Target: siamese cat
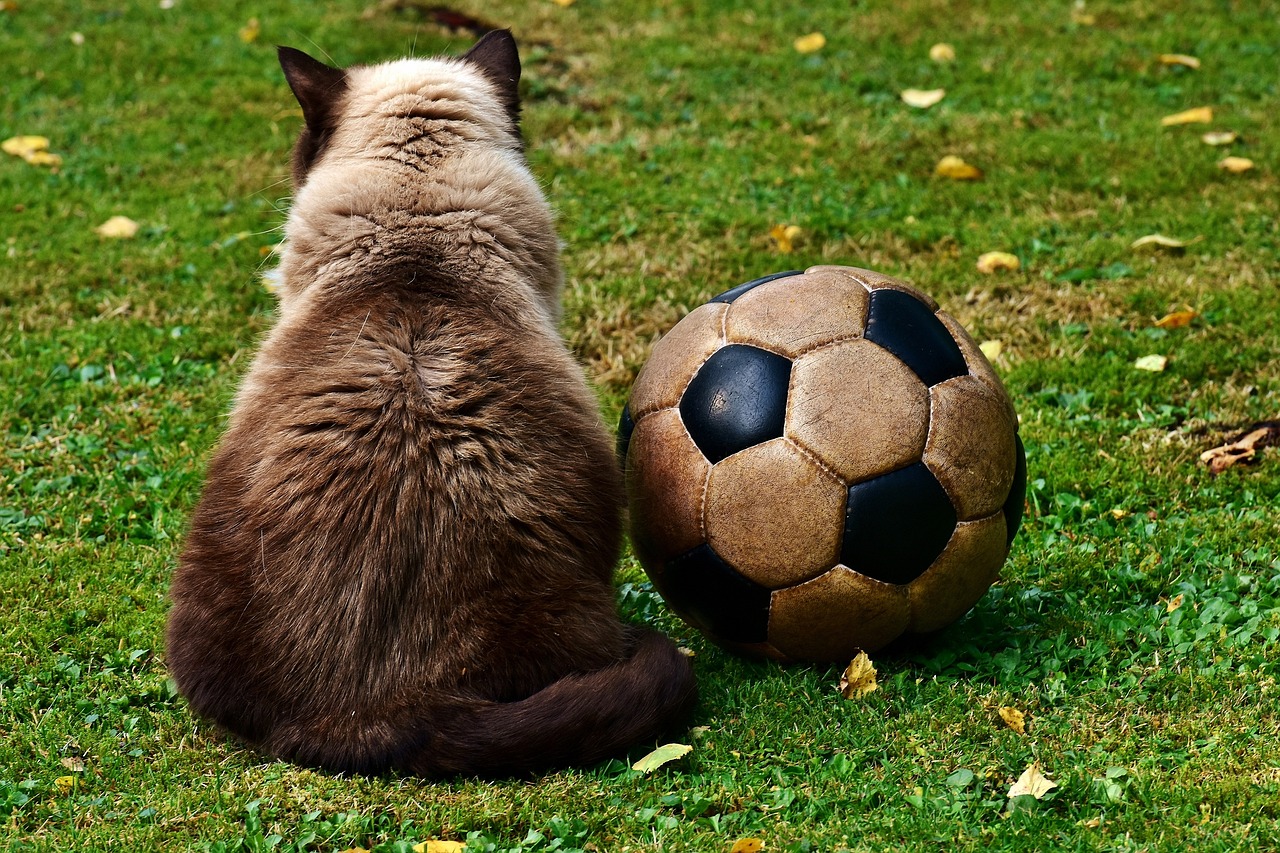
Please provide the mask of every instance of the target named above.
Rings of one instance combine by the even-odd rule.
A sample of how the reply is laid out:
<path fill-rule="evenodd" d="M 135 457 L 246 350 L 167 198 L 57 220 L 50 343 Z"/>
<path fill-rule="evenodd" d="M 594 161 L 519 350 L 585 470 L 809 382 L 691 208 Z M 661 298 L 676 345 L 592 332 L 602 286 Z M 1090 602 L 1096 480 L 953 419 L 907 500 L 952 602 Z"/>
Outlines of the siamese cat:
<path fill-rule="evenodd" d="M 238 391 L 225 433 L 212 459 L 172 585 L 166 654 L 171 673 L 193 709 L 270 754 L 299 764 L 360 773 L 508 775 L 598 761 L 678 724 L 697 698 L 691 665 L 667 637 L 619 621 L 611 575 L 620 547 L 624 492 L 611 441 L 583 375 L 557 333 L 562 276 L 551 210 L 525 160 L 518 122 L 519 59 L 511 33 L 497 30 L 463 56 L 334 69 L 292 48 L 280 48 L 279 61 L 306 120 L 291 157 L 295 196 L 287 221 L 278 282 L 279 314 Z"/>

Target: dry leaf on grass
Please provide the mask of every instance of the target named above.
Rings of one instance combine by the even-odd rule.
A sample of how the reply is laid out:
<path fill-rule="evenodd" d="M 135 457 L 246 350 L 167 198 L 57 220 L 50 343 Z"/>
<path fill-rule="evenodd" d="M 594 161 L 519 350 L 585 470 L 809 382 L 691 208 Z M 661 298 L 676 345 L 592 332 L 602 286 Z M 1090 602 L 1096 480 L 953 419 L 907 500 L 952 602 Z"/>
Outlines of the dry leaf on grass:
<path fill-rule="evenodd" d="M 1223 146 L 1231 144 L 1237 141 L 1239 137 L 1237 133 L 1233 131 L 1212 131 L 1202 134 L 1201 141 L 1207 145 L 1214 146 Z"/>
<path fill-rule="evenodd" d="M 685 744 L 672 743 L 661 746 L 644 756 L 632 765 L 632 769 L 645 773 L 649 773 L 670 762 L 682 757 L 692 751 L 693 747 Z"/>
<path fill-rule="evenodd" d="M 1216 475 L 1235 465 L 1253 460 L 1259 450 L 1267 447 L 1280 445 L 1280 420 L 1270 420 L 1256 423 L 1243 433 L 1224 445 L 1204 452 L 1199 460 L 1207 465 L 1211 474 Z"/>
<path fill-rule="evenodd" d="M 1071 11 L 1071 21 L 1075 24 L 1081 26 L 1094 26 L 1096 23 L 1096 16 L 1086 11 L 1084 0 L 1076 0 Z"/>
<path fill-rule="evenodd" d="M 876 679 L 876 669 L 865 652 L 860 653 L 852 660 L 842 675 L 839 684 L 839 690 L 844 699 L 862 699 L 879 688 Z"/>
<path fill-rule="evenodd" d="M 783 254 L 789 254 L 793 252 L 795 247 L 795 242 L 802 233 L 802 229 L 795 225 L 780 224 L 773 226 L 768 233 L 776 245 L 778 251 Z"/>
<path fill-rule="evenodd" d="M 1183 240 L 1156 233 L 1141 237 L 1133 241 L 1130 246 L 1131 249 L 1143 249 L 1148 248 L 1169 251 L 1176 254 L 1180 254 L 1189 246 L 1203 239 L 1202 235 L 1189 240 Z"/>
<path fill-rule="evenodd" d="M 926 109 L 940 102 L 946 95 L 945 89 L 940 88 L 931 90 L 909 89 L 903 90 L 900 94 L 901 100 L 910 106 L 922 109 Z"/>
<path fill-rule="evenodd" d="M 978 168 L 968 163 L 956 155 L 946 155 L 939 160 L 934 169 L 935 175 L 956 180 L 980 180 L 983 176 L 983 172 Z"/>
<path fill-rule="evenodd" d="M 947 43 L 937 43 L 932 46 L 929 51 L 929 56 L 932 61 L 939 63 L 949 63 L 955 61 L 956 57 L 955 51 L 952 45 Z"/>
<path fill-rule="evenodd" d="M 82 758 L 75 756 L 68 756 L 61 759 L 60 762 L 65 768 L 73 772 L 84 772 L 86 764 Z"/>
<path fill-rule="evenodd" d="M 449 840 L 428 840 L 411 846 L 414 853 L 459 853 L 464 850 L 466 846 L 464 842 Z"/>
<path fill-rule="evenodd" d="M 1233 174 L 1239 174 L 1250 170 L 1254 168 L 1254 162 L 1248 158 L 1233 156 L 1227 156 L 1218 163 L 1219 168 Z"/>
<path fill-rule="evenodd" d="M 1152 354 L 1143 356 L 1135 360 L 1134 367 L 1137 369 L 1150 372 L 1161 372 L 1165 370 L 1169 359 L 1165 355 Z"/>
<path fill-rule="evenodd" d="M 1192 123 L 1211 123 L 1213 119 L 1213 111 L 1211 107 L 1199 107 L 1166 116 L 1161 119 L 1161 126 L 1173 126 Z"/>
<path fill-rule="evenodd" d="M 1020 796 L 1031 796 L 1038 800 L 1044 797 L 1051 789 L 1058 787 L 1056 783 L 1044 776 L 1040 770 L 1038 762 L 1030 765 L 1010 788 L 1007 795 L 1010 799 Z"/>
<path fill-rule="evenodd" d="M 1180 54 L 1160 54 L 1157 59 L 1162 65 L 1181 66 L 1193 69 L 1199 69 L 1201 64 L 1198 58 L 1190 55 Z"/>
<path fill-rule="evenodd" d="M 1168 330 L 1186 327 L 1198 316 L 1197 312 L 1190 309 L 1168 313 L 1153 323 L 1154 327 Z"/>
<path fill-rule="evenodd" d="M 255 42 L 258 38 L 261 30 L 259 20 L 256 18 L 250 18 L 246 25 L 239 30 L 238 34 L 241 41 L 247 44 Z"/>
<path fill-rule="evenodd" d="M 977 270 L 984 274 L 993 274 L 998 271 L 1017 271 L 1020 267 L 1020 260 L 1016 255 L 1001 251 L 993 251 L 982 254 L 978 259 L 976 265 Z"/>
<path fill-rule="evenodd" d="M 110 218 L 94 229 L 101 236 L 109 238 L 126 239 L 134 237 L 139 229 L 138 223 L 127 217 L 118 215 Z"/>
<path fill-rule="evenodd" d="M 820 32 L 813 32 L 797 38 L 793 42 L 794 49 L 801 54 L 809 54 L 814 53 L 822 49 L 826 43 L 826 37 Z"/>
<path fill-rule="evenodd" d="M 31 165 L 56 167 L 62 164 L 62 157 L 48 150 L 50 143 L 48 138 L 36 135 L 24 135 L 9 138 L 0 143 L 0 148 L 6 153 L 19 157 Z"/>
<path fill-rule="evenodd" d="M 999 708 L 998 712 L 1000 717 L 1007 727 L 1018 734 L 1025 734 L 1025 714 L 1020 710 L 1011 706 L 1004 706 Z"/>

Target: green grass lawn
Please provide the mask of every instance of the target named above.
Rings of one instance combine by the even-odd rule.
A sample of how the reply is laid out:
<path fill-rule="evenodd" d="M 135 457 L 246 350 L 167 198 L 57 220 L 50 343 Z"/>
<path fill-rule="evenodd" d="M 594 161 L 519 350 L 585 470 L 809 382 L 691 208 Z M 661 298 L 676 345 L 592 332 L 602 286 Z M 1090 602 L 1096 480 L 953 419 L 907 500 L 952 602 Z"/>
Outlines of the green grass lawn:
<path fill-rule="evenodd" d="M 1001 581 L 962 622 L 926 641 L 875 656 L 881 689 L 858 702 L 839 697 L 839 667 L 781 667 L 726 655 L 670 616 L 630 557 L 619 569 L 620 599 L 628 618 L 653 622 L 692 649 L 703 695 L 684 758 L 643 776 L 624 762 L 502 783 L 333 776 L 267 760 L 192 717 L 167 681 L 162 634 L 169 574 L 235 386 L 274 310 L 260 279 L 288 203 L 287 151 L 301 119 L 274 60 L 275 43 L 295 45 L 341 64 L 464 49 L 472 37 L 442 29 L 411 2 L 22 1 L 0 3 L 0 137 L 44 135 L 62 162 L 56 170 L 2 154 L 0 176 L 0 843 L 14 850 L 410 850 L 429 839 L 467 840 L 467 850 L 727 850 L 739 838 L 758 837 L 768 850 L 1273 850 L 1280 842 L 1280 452 L 1212 478 L 1197 457 L 1257 420 L 1280 417 L 1280 187 L 1280 8 L 1271 1 L 816 2 L 456 0 L 456 9 L 514 29 L 523 46 L 529 158 L 560 214 L 567 273 L 565 332 L 597 383 L 607 417 L 615 419 L 654 339 L 707 296 L 764 273 L 827 262 L 873 267 L 928 290 L 980 340 L 1002 343 L 997 363 L 1020 412 L 1030 471 L 1027 517 Z M 1057 786 L 1041 799 L 1006 797 L 1010 784 L 1034 761 Z M 980 182 L 935 177 L 935 163 L 950 153 L 983 170 Z M 975 261 L 991 249 L 1015 253 L 1022 269 L 984 276 Z M 1181 253 L 1132 250 L 1130 243 L 1153 232 L 1192 242 Z M 132 239 L 105 239 L 93 229 L 115 214 L 140 224 Z M 920 110 L 900 101 L 904 88 L 947 90 L 940 104 Z M 1213 123 L 1161 126 L 1165 115 L 1212 106 Z M 802 229 L 788 255 L 768 235 L 779 224 Z M 1254 169 L 1233 175 L 1217 165 L 1227 154 L 1252 159 Z M 1196 317 L 1180 329 L 1154 325 L 1165 314 L 1191 309 Z M 818 52 L 799 53 L 793 41 L 815 31 L 827 40 Z M 1002 706 L 1025 713 L 1023 734 L 1001 721 Z M 1200 68 L 1159 62 L 1160 53 L 1197 56 Z M 1238 133 L 1224 148 L 1202 142 L 1206 130 Z M 950 65 L 929 59 L 937 41 L 955 46 Z M 1134 367 L 1146 355 L 1168 357 L 1162 372 Z"/>

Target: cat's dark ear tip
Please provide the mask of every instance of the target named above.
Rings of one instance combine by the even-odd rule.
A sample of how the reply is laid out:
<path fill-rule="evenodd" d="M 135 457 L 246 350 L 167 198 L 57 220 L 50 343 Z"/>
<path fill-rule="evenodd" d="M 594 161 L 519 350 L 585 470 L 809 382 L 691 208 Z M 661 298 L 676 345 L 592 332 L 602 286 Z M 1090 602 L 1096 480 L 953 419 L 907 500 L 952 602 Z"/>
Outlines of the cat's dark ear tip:
<path fill-rule="evenodd" d="M 276 45 L 277 60 L 283 68 L 288 68 L 291 64 L 296 65 L 312 59 L 304 52 L 296 48 L 284 45 Z"/>

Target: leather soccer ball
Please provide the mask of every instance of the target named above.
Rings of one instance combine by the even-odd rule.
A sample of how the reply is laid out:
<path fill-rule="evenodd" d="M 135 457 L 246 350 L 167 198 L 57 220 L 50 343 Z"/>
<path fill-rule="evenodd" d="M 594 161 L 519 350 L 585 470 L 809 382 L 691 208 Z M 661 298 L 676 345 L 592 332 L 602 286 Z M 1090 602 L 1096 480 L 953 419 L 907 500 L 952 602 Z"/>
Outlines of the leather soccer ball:
<path fill-rule="evenodd" d="M 927 295 L 887 276 L 861 269 L 822 266 L 760 278 L 734 288 L 692 311 L 658 342 L 636 381 L 619 428 L 619 449 L 626 472 L 633 548 L 657 590 L 675 612 L 719 644 L 739 652 L 795 661 L 840 661 L 883 646 L 904 634 L 936 631 L 964 615 L 997 579 L 1021 520 L 1026 482 L 1025 456 L 1010 396 L 973 339 Z"/>

